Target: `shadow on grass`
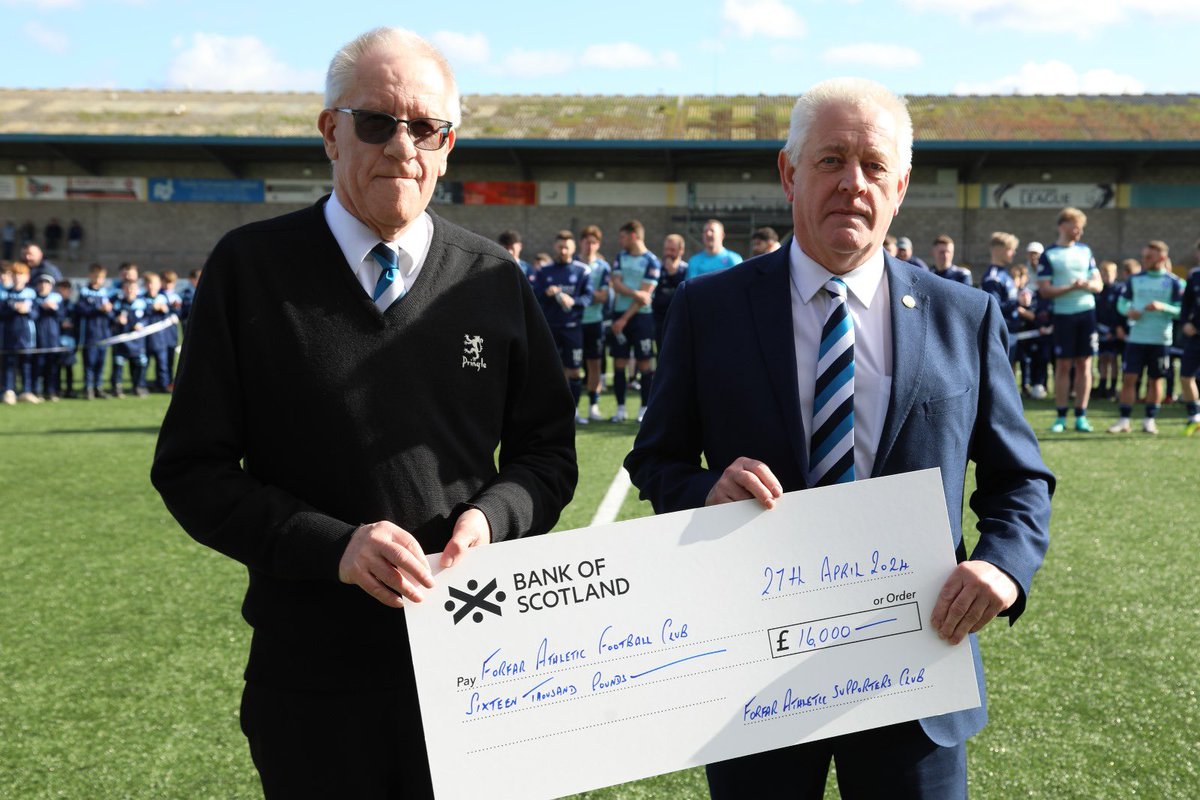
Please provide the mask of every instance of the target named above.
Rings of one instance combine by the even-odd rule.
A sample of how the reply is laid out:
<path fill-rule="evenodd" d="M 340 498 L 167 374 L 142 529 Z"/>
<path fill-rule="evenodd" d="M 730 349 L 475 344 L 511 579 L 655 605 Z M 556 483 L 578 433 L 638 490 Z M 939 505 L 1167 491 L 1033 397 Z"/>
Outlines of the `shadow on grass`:
<path fill-rule="evenodd" d="M 8 431 L 0 432 L 0 436 L 56 435 L 101 434 L 125 434 L 129 433 L 158 434 L 161 426 L 150 426 L 108 427 L 86 428 L 53 429 L 37 431 Z"/>

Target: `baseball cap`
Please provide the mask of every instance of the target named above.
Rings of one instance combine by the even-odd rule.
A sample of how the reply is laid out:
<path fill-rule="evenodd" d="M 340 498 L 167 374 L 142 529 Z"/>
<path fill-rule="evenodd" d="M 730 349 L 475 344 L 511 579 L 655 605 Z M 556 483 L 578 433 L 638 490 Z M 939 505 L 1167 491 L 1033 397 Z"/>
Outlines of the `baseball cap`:
<path fill-rule="evenodd" d="M 44 281 L 49 282 L 53 284 L 55 280 L 51 274 L 47 273 L 42 273 L 37 275 L 35 279 L 35 283 Z"/>
<path fill-rule="evenodd" d="M 908 237 L 901 237 L 897 239 L 897 248 L 911 250 L 913 249 L 912 242 Z"/>
<path fill-rule="evenodd" d="M 1044 249 L 1043 245 L 1039 242 L 1035 241 L 1031 241 L 1027 247 L 1027 252 L 1038 253 L 1043 253 Z"/>

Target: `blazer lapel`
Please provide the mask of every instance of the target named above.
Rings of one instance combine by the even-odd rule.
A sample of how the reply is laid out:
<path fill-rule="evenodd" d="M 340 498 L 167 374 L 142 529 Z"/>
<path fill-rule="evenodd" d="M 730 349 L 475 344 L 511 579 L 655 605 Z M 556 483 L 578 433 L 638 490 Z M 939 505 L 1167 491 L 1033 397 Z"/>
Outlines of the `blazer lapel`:
<path fill-rule="evenodd" d="M 748 286 L 748 293 L 751 313 L 760 348 L 767 368 L 768 376 L 784 421 L 786 435 L 791 443 L 801 475 L 808 474 L 807 455 L 799 401 L 795 352 L 795 339 L 792 324 L 790 273 L 790 238 L 783 242 L 778 250 L 757 260 L 757 274 Z"/>
<path fill-rule="evenodd" d="M 921 380 L 930 309 L 928 296 L 921 291 L 921 281 L 927 278 L 915 267 L 886 255 L 885 264 L 888 275 L 892 332 L 893 370 L 890 398 L 875 460 L 872 477 L 881 475 L 902 427 L 912 409 Z"/>

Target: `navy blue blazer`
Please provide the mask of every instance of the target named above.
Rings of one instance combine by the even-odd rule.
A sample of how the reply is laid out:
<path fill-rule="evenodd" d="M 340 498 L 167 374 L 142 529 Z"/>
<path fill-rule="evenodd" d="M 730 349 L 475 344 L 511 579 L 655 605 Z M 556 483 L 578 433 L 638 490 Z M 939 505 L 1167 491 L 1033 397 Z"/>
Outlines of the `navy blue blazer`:
<path fill-rule="evenodd" d="M 1008 358 L 1007 330 L 998 305 L 990 295 L 885 255 L 892 323 L 893 369 L 891 392 L 872 477 L 940 467 L 955 548 L 963 559 L 961 518 L 967 460 L 975 461 L 976 488 L 969 500 L 978 517 L 979 540 L 970 558 L 988 561 L 1014 578 L 1020 597 L 1006 613 L 1011 623 L 1022 613 L 1033 577 L 1047 550 L 1051 495 L 1056 481 L 1041 459 L 1037 441 L 1024 416 Z M 736 267 L 684 282 L 671 304 L 649 409 L 625 464 L 643 498 L 651 501 L 657 513 L 700 507 L 724 468 L 741 456 L 766 462 L 787 492 L 806 488 L 807 450 L 801 419 L 792 324 L 789 261 L 789 240 L 775 252 L 753 258 Z M 944 746 L 960 743 L 983 727 L 987 717 L 982 665 L 975 635 L 970 636 L 983 704 L 980 708 L 920 720 L 929 739 Z M 911 309 L 901 301 L 906 295 L 916 301 Z"/>

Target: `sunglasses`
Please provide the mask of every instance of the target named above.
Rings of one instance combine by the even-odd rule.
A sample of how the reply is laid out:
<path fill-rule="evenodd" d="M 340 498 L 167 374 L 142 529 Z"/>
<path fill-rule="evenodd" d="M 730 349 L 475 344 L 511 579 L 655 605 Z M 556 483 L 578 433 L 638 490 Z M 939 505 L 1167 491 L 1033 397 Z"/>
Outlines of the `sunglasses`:
<path fill-rule="evenodd" d="M 347 108 L 333 108 L 332 110 L 353 115 L 355 134 L 365 144 L 384 144 L 394 136 L 399 125 L 404 123 L 415 147 L 425 150 L 438 150 L 445 145 L 453 123 L 443 120 L 428 118 L 404 120 L 382 112 Z"/>

